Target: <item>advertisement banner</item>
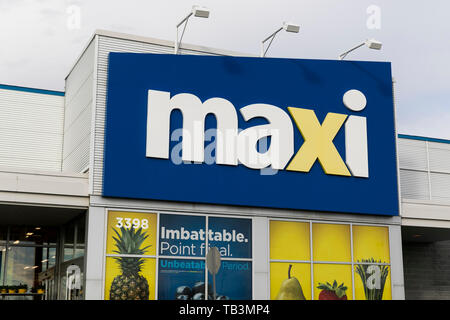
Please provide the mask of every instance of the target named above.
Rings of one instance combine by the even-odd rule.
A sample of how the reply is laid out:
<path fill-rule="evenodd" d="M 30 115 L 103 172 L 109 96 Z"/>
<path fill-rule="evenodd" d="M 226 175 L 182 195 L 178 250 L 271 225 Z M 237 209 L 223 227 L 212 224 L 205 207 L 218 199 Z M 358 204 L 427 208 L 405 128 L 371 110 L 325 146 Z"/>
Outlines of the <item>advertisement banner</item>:
<path fill-rule="evenodd" d="M 208 293 L 208 300 L 213 300 L 213 284 L 212 276 L 209 275 L 207 292 L 205 285 L 205 260 L 181 259 L 160 259 L 159 265 L 158 284 L 158 299 L 163 300 L 205 300 L 205 293 Z M 252 300 L 252 262 L 248 261 L 223 261 L 219 272 L 216 276 L 216 300 Z"/>
<path fill-rule="evenodd" d="M 207 252 L 206 247 L 217 247 L 222 259 L 232 258 L 247 259 L 249 261 L 241 261 L 223 260 L 216 278 L 216 299 L 252 299 L 252 219 L 212 217 L 181 215 L 171 214 L 160 214 L 159 251 L 159 256 L 170 256 L 175 258 L 159 258 L 158 285 L 158 298 L 163 300 L 170 299 L 193 300 L 204 300 L 207 294 L 209 300 L 213 299 L 212 284 L 212 278 L 208 277 L 209 289 L 205 288 L 205 257 Z M 195 257 L 198 259 L 186 259 L 185 257 Z M 175 257 L 183 257 L 182 260 Z"/>
<path fill-rule="evenodd" d="M 399 214 L 395 126 L 390 62 L 374 62 L 237 57 L 160 54 L 110 53 L 109 58 L 104 157 L 103 196 L 245 206 L 394 216 Z"/>
<path fill-rule="evenodd" d="M 205 217 L 199 216 L 175 215 L 171 214 L 160 214 L 160 232 L 159 255 L 164 256 L 178 256 L 205 257 L 207 252 L 206 245 L 208 239 L 208 247 L 217 247 L 222 257 L 229 258 L 252 258 L 251 252 L 252 246 L 251 219 L 226 218 L 212 217 L 208 218 L 208 230 L 206 230 L 206 221 Z"/>
<path fill-rule="evenodd" d="M 106 256 L 105 277 L 105 299 L 110 300 L 151 300 L 155 299 L 155 278 L 157 229 L 157 215 L 149 213 L 123 212 L 113 211 L 109 211 L 108 216 L 107 229 Z M 155 256 L 154 258 L 148 258 L 148 256 Z"/>
<path fill-rule="evenodd" d="M 272 220 L 270 224 L 270 293 L 271 299 L 282 300 L 376 300 L 388 300 L 392 299 L 390 270 L 389 232 L 388 227 L 325 223 L 316 223 Z"/>
<path fill-rule="evenodd" d="M 122 240 L 123 242 L 128 244 L 138 240 L 143 239 L 141 246 L 147 248 L 145 251 L 145 255 L 156 255 L 157 225 L 157 215 L 149 213 L 128 212 L 114 211 L 109 211 L 108 215 L 106 253 L 108 254 L 119 253 L 120 254 L 129 253 L 124 251 L 122 252 L 119 250 L 125 249 L 116 246 L 121 243 L 117 240 Z M 131 239 L 121 238 L 122 234 L 122 230 L 131 230 L 136 231 L 141 230 L 142 237 L 139 239 Z"/>

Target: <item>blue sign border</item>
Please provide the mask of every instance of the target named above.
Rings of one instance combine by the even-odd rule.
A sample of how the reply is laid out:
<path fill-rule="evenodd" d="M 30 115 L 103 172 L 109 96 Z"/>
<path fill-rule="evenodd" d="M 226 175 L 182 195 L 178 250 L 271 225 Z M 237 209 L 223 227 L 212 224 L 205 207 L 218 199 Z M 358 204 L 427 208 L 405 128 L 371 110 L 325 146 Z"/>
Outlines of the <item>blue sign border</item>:
<path fill-rule="evenodd" d="M 391 67 L 388 62 L 368 62 L 290 59 L 149 54 L 119 53 L 110 53 L 107 95 L 104 166 L 103 196 L 127 198 L 161 200 L 317 211 L 384 215 L 393 216 L 399 213 L 396 151 L 395 146 L 395 125 L 393 105 Z M 274 175 L 261 175 L 260 171 L 247 168 L 242 165 L 233 166 L 198 164 L 176 165 L 170 160 L 145 158 L 147 99 L 148 89 L 170 92 L 172 96 L 179 93 L 192 93 L 204 101 L 213 97 L 221 97 L 233 103 L 238 113 L 239 127 L 244 129 L 265 122 L 260 119 L 253 119 L 246 123 L 237 110 L 252 103 L 265 103 L 274 105 L 286 111 L 288 106 L 313 109 L 321 123 L 328 112 L 352 114 L 342 103 L 343 93 L 353 88 L 361 91 L 367 96 L 367 107 L 356 115 L 367 117 L 369 156 L 369 178 L 349 177 L 326 175 L 317 160 L 309 173 L 281 171 Z M 344 130 L 341 129 L 333 141 L 341 155 L 345 154 Z M 171 131 L 182 126 L 182 116 L 176 110 L 171 116 Z M 295 153 L 303 142 L 303 138 L 294 125 Z M 205 129 L 215 127 L 215 118 L 207 116 Z"/>

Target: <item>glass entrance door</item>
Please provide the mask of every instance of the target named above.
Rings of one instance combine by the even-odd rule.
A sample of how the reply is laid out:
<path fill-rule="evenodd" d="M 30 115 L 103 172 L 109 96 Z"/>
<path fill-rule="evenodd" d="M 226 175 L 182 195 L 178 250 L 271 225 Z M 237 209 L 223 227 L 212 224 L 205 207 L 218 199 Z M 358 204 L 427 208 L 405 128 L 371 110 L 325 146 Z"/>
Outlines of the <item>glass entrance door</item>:
<path fill-rule="evenodd" d="M 60 290 L 60 299 L 69 300 L 80 300 L 84 299 L 83 281 L 84 271 L 84 258 L 78 258 L 61 264 Z"/>
<path fill-rule="evenodd" d="M 0 299 L 19 300 L 26 300 L 83 299 L 83 280 L 85 237 L 84 229 L 85 219 L 83 214 L 79 217 L 62 226 L 53 227 L 33 226 L 0 226 Z"/>

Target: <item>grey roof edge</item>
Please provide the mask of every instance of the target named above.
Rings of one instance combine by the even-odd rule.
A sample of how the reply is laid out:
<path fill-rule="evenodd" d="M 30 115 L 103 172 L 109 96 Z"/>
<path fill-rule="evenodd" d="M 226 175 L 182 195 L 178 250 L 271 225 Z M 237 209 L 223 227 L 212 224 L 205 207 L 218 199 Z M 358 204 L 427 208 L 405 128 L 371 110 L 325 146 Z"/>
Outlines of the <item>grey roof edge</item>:
<path fill-rule="evenodd" d="M 65 78 L 65 80 L 67 79 L 85 52 L 92 42 L 97 36 L 101 36 L 121 39 L 154 44 L 167 47 L 174 48 L 174 41 L 165 40 L 144 36 L 124 33 L 112 31 L 101 29 L 97 29 L 90 37 L 87 43 L 83 48 L 83 49 L 69 70 Z M 183 43 L 180 49 L 186 49 L 199 52 L 210 53 L 219 55 L 232 56 L 237 56 L 258 57 L 254 54 L 249 54 L 227 50 L 214 48 L 203 46 L 188 44 Z"/>
<path fill-rule="evenodd" d="M 123 33 L 111 31 L 100 29 L 96 30 L 97 35 L 115 38 L 130 40 L 147 43 L 150 43 L 173 48 L 174 46 L 174 41 L 165 40 L 149 37 L 137 35 Z M 183 43 L 180 49 L 186 49 L 199 52 L 212 53 L 220 55 L 239 56 L 252 56 L 256 57 L 256 55 L 233 51 L 203 46 L 197 45 L 187 44 Z"/>

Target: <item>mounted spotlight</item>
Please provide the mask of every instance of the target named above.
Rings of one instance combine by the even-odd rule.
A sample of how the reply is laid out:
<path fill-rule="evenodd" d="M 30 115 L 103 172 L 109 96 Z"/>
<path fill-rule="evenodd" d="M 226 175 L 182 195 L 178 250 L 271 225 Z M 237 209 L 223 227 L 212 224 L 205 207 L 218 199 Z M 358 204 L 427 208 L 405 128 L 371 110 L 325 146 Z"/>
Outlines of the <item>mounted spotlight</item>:
<path fill-rule="evenodd" d="M 370 49 L 379 50 L 382 48 L 382 43 L 374 39 L 369 39 L 367 40 L 353 48 L 345 52 L 338 57 L 339 60 L 343 60 L 349 53 L 365 45 Z"/>
<path fill-rule="evenodd" d="M 282 27 L 278 29 L 268 37 L 262 41 L 261 46 L 260 58 L 261 57 L 265 57 L 266 54 L 269 48 L 275 37 L 280 31 L 284 29 L 286 32 L 297 33 L 299 32 L 300 28 L 300 26 L 292 23 L 284 22 Z M 269 40 L 270 38 L 270 42 L 265 50 L 264 47 L 265 42 Z"/>
<path fill-rule="evenodd" d="M 174 48 L 174 54 L 178 54 L 178 51 L 181 44 L 182 38 L 184 34 L 189 18 L 193 15 L 194 17 L 205 18 L 209 18 L 210 11 L 208 8 L 200 6 L 194 5 L 191 11 L 185 18 L 181 20 L 181 22 L 177 24 L 176 29 L 176 36 Z M 182 34 L 180 38 L 180 40 L 178 40 L 178 31 L 179 27 L 184 23 L 185 23 Z"/>

